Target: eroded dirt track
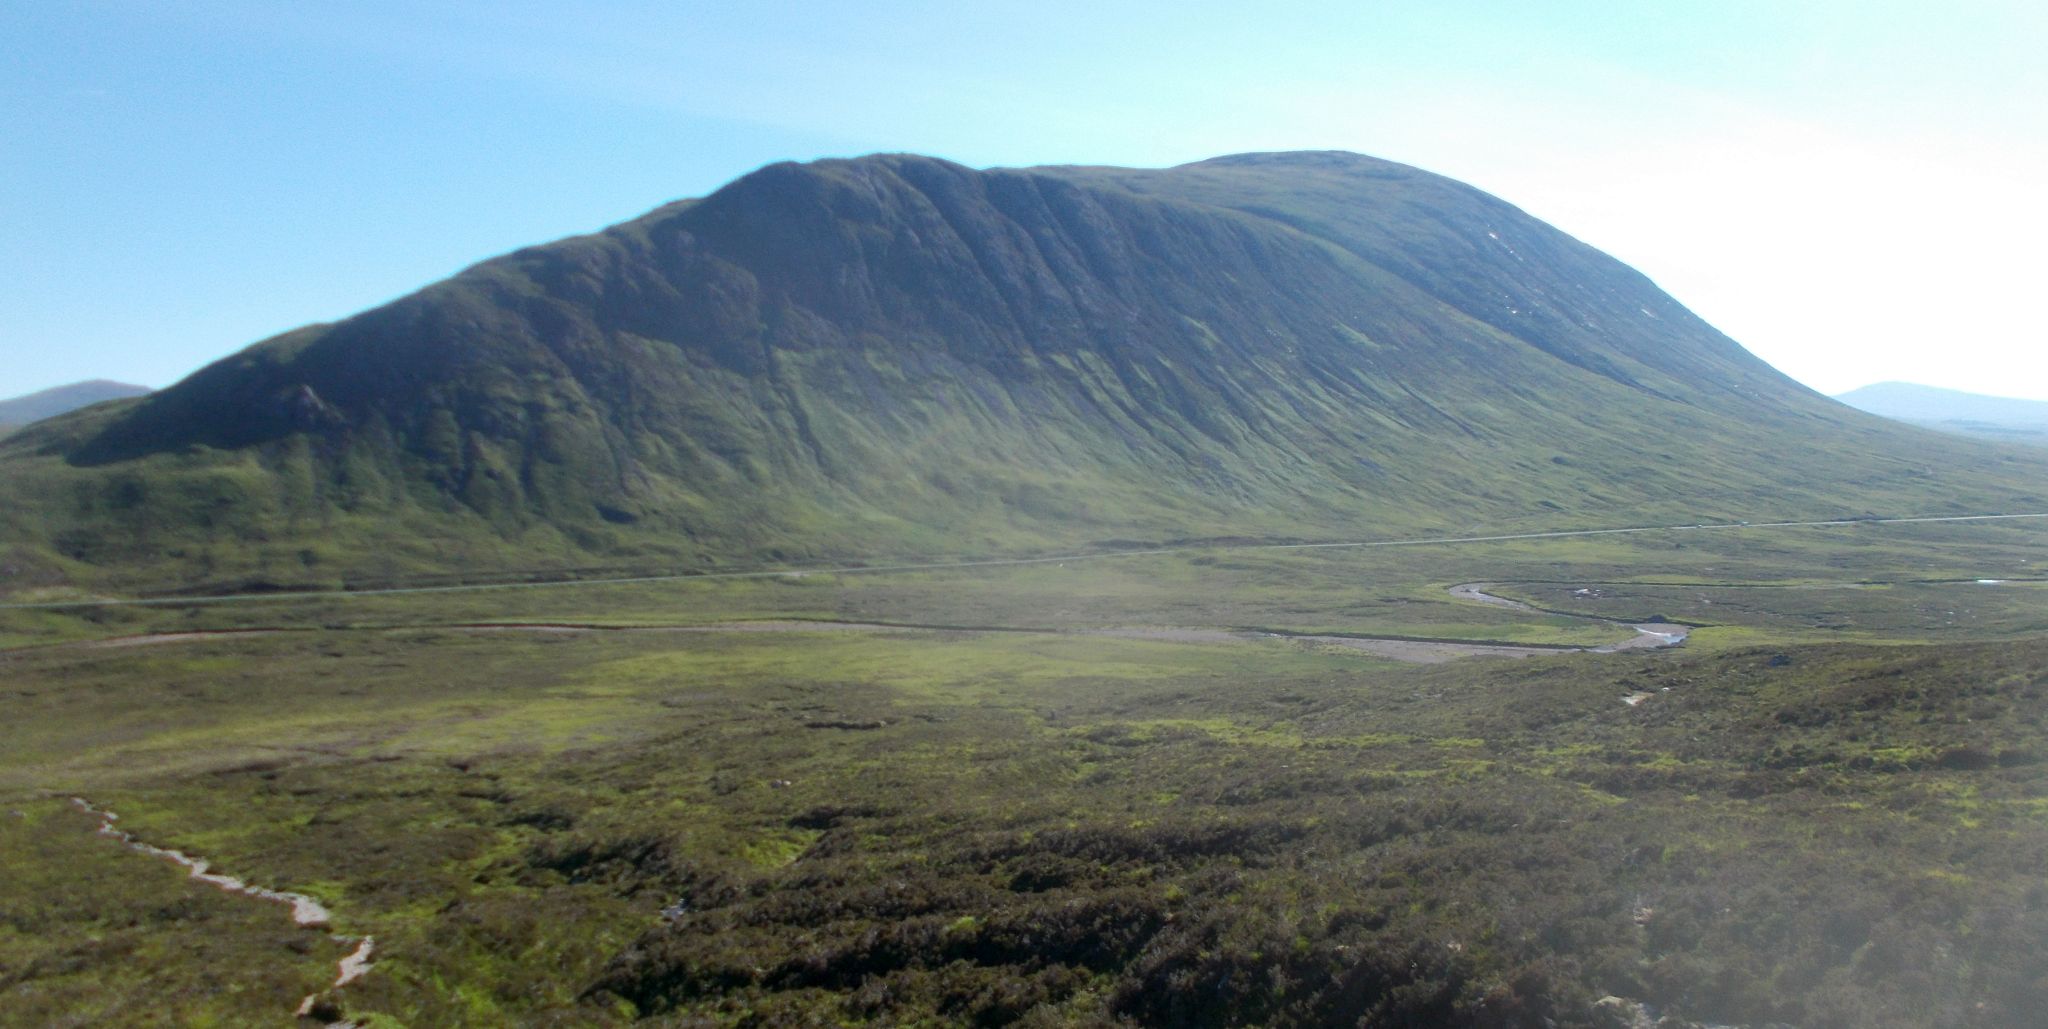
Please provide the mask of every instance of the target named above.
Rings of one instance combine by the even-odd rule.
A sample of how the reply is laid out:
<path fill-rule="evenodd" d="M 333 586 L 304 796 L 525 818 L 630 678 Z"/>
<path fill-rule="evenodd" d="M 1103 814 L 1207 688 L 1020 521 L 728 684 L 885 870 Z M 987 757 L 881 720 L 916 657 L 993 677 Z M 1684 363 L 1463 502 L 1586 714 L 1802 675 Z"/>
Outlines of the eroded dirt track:
<path fill-rule="evenodd" d="M 98 834 L 118 841 L 132 851 L 172 862 L 186 870 L 191 878 L 226 892 L 266 902 L 289 905 L 294 923 L 304 928 L 326 931 L 332 919 L 331 912 L 316 899 L 302 894 L 253 885 L 240 878 L 211 871 L 210 862 L 179 851 L 150 844 L 115 826 L 120 817 L 116 813 L 95 806 L 82 797 L 72 797 L 70 802 L 80 810 L 99 819 Z M 293 1018 L 314 1018 L 331 1025 L 351 1025 L 339 1019 L 332 991 L 358 980 L 371 969 L 375 945 L 372 936 L 355 937 L 329 932 L 329 939 L 353 949 L 337 963 L 337 976 L 327 990 L 307 995 L 293 1013 Z"/>

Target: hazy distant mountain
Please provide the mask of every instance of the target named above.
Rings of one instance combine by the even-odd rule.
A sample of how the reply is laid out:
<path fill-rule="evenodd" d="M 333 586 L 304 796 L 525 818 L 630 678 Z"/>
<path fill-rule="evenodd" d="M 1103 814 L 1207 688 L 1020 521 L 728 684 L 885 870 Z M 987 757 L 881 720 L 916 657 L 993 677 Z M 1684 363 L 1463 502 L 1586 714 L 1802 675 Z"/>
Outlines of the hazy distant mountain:
<path fill-rule="evenodd" d="M 2039 503 L 2048 466 L 2017 474 L 2006 455 L 1901 431 L 1813 394 L 1747 353 L 1629 268 L 1477 189 L 1400 165 L 1344 153 L 1246 154 L 1161 170 L 1071 167 L 979 171 L 915 155 L 775 165 L 600 233 L 518 251 L 340 323 L 306 327 L 247 349 L 123 410 L 84 413 L 15 435 L 0 450 L 1 538 L 75 569 L 229 581 L 520 569 L 1014 553 L 1115 541 L 1225 536 L 1367 537 L 1454 526 L 1579 525 Z"/>
<path fill-rule="evenodd" d="M 0 432 L 108 400 L 142 396 L 151 392 L 150 388 L 105 380 L 93 380 L 52 388 L 6 400 L 0 400 Z"/>
<path fill-rule="evenodd" d="M 1836 399 L 1864 411 L 1928 427 L 1980 437 L 2048 445 L 2048 402 L 1990 396 L 1900 382 L 1883 382 L 1839 395 Z"/>

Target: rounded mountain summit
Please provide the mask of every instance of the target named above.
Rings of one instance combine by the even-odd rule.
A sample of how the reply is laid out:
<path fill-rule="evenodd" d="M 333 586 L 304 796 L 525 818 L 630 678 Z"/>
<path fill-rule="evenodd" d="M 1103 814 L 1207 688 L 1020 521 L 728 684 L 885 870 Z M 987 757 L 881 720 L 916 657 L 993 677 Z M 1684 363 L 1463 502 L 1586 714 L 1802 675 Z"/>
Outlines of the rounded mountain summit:
<path fill-rule="evenodd" d="M 1766 366 L 1627 267 L 1482 191 L 1419 170 L 1350 153 L 1241 154 L 1167 169 L 1060 167 L 979 170 L 909 154 L 774 165 L 614 227 L 491 259 L 380 308 L 257 343 L 156 394 L 48 420 L 0 442 L 0 537 L 17 579 L 240 587 L 597 568 L 695 568 L 816 561 L 1020 555 L 1056 548 L 1202 538 L 1365 538 L 1428 530 L 1536 528 L 2039 507 L 2048 461 L 1885 423 L 1815 394 Z"/>

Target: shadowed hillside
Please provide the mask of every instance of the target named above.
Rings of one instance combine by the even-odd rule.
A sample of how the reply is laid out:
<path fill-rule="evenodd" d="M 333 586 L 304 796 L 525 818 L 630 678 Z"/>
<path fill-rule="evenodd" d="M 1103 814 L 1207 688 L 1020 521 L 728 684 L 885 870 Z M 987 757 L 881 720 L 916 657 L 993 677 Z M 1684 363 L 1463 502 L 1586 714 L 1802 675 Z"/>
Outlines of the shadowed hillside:
<path fill-rule="evenodd" d="M 1402 166 L 1343 153 L 1236 156 L 1162 171 L 1076 168 L 977 171 L 912 155 L 768 166 L 701 200 L 675 203 L 601 233 L 514 252 L 347 321 L 301 329 L 246 349 L 135 405 L 59 419 L 6 441 L 0 532 L 37 576 L 247 585 L 569 568 L 715 565 L 816 559 L 1004 554 L 1118 541 L 1225 536 L 1354 537 L 1458 526 L 1543 527 L 1781 516 L 1982 511 L 2048 503 L 2048 460 L 1920 434 L 1842 408 L 1780 376 L 1621 264 L 1477 190 Z"/>

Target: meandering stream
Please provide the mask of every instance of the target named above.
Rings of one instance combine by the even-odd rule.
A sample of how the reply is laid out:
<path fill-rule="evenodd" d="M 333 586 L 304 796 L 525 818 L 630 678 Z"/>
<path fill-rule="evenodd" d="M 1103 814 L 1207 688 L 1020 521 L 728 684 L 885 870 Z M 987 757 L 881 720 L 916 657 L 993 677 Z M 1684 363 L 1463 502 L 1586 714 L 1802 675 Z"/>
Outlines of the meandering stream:
<path fill-rule="evenodd" d="M 722 633 L 877 632 L 915 631 L 1097 636 L 1188 643 L 1241 643 L 1283 638 L 1340 647 L 1408 663 L 1432 664 L 1467 656 L 1528 657 L 1574 653 L 1602 653 L 1676 646 L 1684 642 L 1691 628 L 1671 623 L 1633 623 L 1587 615 L 1564 615 L 1602 624 L 1629 627 L 1637 635 L 1613 644 L 1592 647 L 1514 643 L 1498 641 L 1426 638 L 1371 633 L 1318 634 L 1281 631 L 1159 626 L 1115 626 L 1090 629 L 985 626 L 816 620 L 769 620 L 680 625 L 627 625 L 596 623 L 528 622 L 443 623 L 384 627 L 359 631 L 392 632 L 437 629 L 465 632 L 558 634 L 625 633 L 713 634 Z M 196 630 L 47 645 L 41 649 L 103 649 L 192 642 L 214 638 L 310 631 L 279 628 Z M 1466 583 L 1449 588 L 1456 599 L 1549 615 L 1560 614 L 1482 592 L 1486 583 Z"/>
<path fill-rule="evenodd" d="M 1692 627 L 1680 624 L 1664 622 L 1632 622 L 1598 616 L 1546 610 L 1518 601 L 1484 592 L 1492 583 L 1476 582 L 1451 586 L 1448 591 L 1454 598 L 1526 612 L 1572 618 L 1601 624 L 1631 628 L 1637 635 L 1617 643 L 1587 648 L 1572 648 L 1574 652 L 1612 653 L 1630 650 L 1653 649 L 1678 646 L 1687 640 Z M 1624 699 L 1633 707 L 1649 695 L 1643 694 Z"/>

